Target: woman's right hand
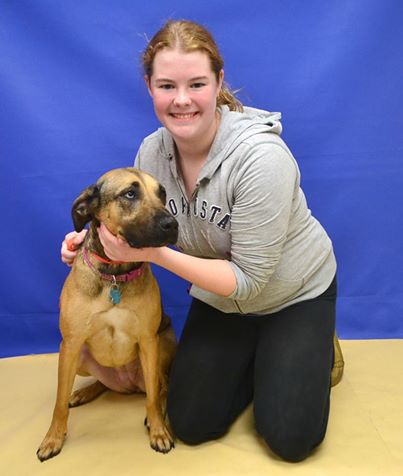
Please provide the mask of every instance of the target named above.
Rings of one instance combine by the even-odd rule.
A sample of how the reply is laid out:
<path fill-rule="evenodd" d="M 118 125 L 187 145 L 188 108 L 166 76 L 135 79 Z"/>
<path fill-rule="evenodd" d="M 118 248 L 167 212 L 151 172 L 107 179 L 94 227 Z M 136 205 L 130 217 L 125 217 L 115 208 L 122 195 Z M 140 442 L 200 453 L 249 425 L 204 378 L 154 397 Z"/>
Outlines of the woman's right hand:
<path fill-rule="evenodd" d="M 78 250 L 82 244 L 85 238 L 86 234 L 88 230 L 85 229 L 78 233 L 74 231 L 67 234 L 62 244 L 61 251 L 61 261 L 69 266 L 72 266 Z"/>

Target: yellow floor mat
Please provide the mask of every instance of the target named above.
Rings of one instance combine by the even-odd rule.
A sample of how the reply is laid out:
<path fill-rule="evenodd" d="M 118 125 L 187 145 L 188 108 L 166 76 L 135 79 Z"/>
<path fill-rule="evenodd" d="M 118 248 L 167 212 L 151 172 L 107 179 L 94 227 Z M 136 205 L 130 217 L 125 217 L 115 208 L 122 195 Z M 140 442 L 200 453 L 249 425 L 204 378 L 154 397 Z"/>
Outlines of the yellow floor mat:
<path fill-rule="evenodd" d="M 395 476 L 403 474 L 403 340 L 370 340 L 366 341 L 340 341 L 346 363 L 343 379 L 332 391 L 330 417 L 327 436 L 320 448 L 307 460 L 295 464 L 282 461 L 273 456 L 259 440 L 254 430 L 252 409 L 248 408 L 236 422 L 226 437 L 193 448 L 177 441 L 176 448 L 166 455 L 157 453 L 150 449 L 144 423 L 144 395 L 124 395 L 108 392 L 89 404 L 70 410 L 68 437 L 62 451 L 57 457 L 40 464 L 35 453 L 49 426 L 55 398 L 57 371 L 57 354 L 25 356 L 0 360 L 0 374 L 2 385 L 0 396 L 0 473 L 9 476 L 63 475 L 110 476 L 200 476 L 258 476 L 262 475 L 334 476 L 364 475 Z M 75 388 L 82 386 L 85 379 L 77 377 Z"/>

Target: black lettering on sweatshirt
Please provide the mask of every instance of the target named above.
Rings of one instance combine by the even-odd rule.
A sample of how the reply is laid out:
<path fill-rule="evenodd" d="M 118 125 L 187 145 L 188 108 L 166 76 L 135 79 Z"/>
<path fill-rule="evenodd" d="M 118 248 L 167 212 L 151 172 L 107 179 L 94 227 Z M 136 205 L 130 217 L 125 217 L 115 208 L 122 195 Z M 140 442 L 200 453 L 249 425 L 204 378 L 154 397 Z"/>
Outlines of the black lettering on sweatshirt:
<path fill-rule="evenodd" d="M 210 223 L 214 223 L 217 213 L 220 213 L 221 211 L 221 207 L 214 205 L 212 205 L 211 208 L 212 213 L 211 214 L 209 220 Z"/>
<path fill-rule="evenodd" d="M 173 216 L 177 216 L 178 214 L 178 209 L 177 207 L 174 199 L 170 199 L 168 202 L 168 206 L 170 211 Z"/>
<path fill-rule="evenodd" d="M 180 209 L 174 198 L 169 199 L 168 203 L 168 207 L 173 216 L 177 216 L 179 213 L 179 208 L 182 215 L 198 217 L 203 220 L 208 220 L 208 223 L 214 224 L 219 228 L 223 230 L 226 229 L 231 217 L 230 213 L 227 213 L 223 216 L 221 216 L 222 212 L 222 207 L 215 205 L 210 206 L 206 200 L 200 201 L 197 196 L 191 205 L 186 198 L 182 196 L 181 198 Z"/>

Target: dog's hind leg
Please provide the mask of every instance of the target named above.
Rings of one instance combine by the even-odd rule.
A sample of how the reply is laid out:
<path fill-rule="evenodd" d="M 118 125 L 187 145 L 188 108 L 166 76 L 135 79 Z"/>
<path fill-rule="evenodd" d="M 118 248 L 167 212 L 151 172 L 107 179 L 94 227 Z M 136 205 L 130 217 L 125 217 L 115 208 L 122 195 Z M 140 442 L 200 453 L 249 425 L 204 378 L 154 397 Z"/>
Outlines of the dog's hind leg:
<path fill-rule="evenodd" d="M 70 408 L 82 405 L 87 403 L 95 399 L 103 393 L 108 389 L 104 384 L 97 380 L 97 381 L 83 388 L 74 391 L 70 398 L 69 403 Z"/>

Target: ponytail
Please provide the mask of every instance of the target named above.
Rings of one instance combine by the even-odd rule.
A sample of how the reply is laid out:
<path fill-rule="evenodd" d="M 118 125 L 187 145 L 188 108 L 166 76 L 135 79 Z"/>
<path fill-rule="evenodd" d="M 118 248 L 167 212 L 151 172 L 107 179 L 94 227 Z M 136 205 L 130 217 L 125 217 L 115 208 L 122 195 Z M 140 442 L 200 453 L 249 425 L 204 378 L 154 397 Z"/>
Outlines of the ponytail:
<path fill-rule="evenodd" d="M 243 107 L 242 103 L 238 100 L 233 92 L 229 88 L 224 82 L 217 98 L 217 106 L 227 105 L 231 111 L 243 112 Z"/>

